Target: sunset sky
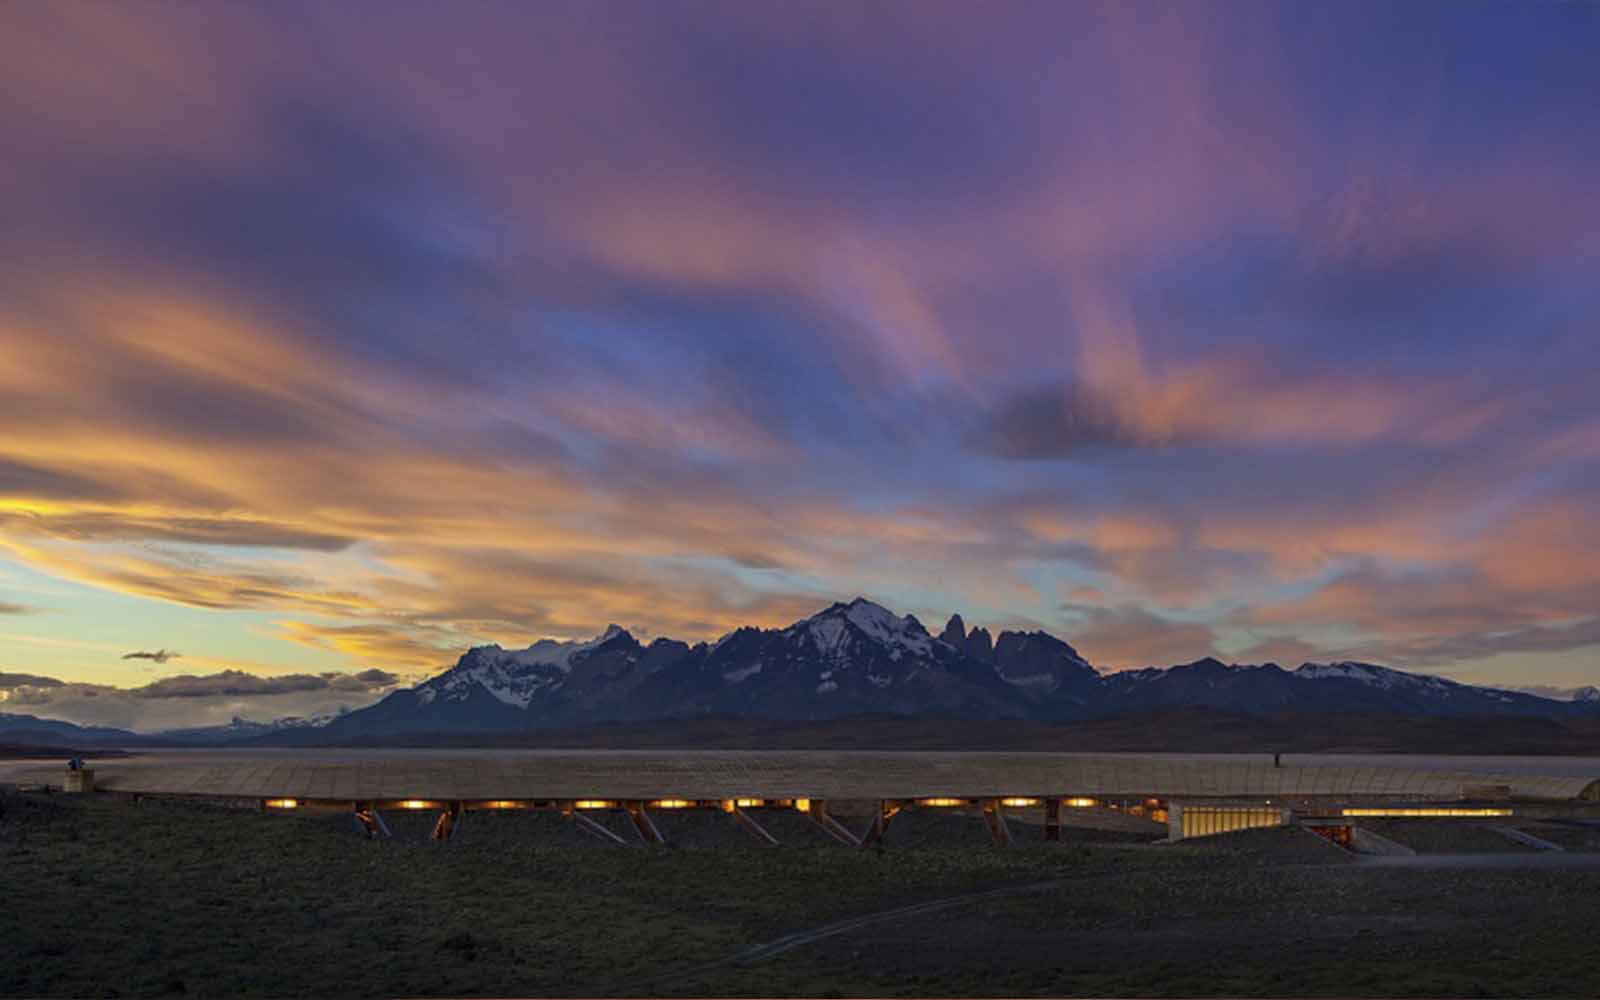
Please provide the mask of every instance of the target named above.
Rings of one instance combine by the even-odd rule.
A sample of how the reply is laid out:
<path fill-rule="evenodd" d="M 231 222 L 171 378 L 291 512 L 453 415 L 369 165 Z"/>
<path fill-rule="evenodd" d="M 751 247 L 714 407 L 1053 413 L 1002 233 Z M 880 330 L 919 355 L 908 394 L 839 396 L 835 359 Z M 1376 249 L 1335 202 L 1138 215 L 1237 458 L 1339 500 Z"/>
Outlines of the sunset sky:
<path fill-rule="evenodd" d="M 1568 687 L 1600 678 L 1600 6 L 1586 3 L 506 3 L 195 3 L 11 1 L 0 5 L 0 711 L 145 727 L 333 710 L 450 664 L 467 645 L 592 636 L 613 621 L 644 637 L 712 638 L 737 624 L 782 625 L 860 593 L 936 627 L 954 610 L 976 625 L 1049 628 L 1105 669 L 1176 663 L 1211 655 L 1238 662 L 1362 659 L 1479 682 Z"/>

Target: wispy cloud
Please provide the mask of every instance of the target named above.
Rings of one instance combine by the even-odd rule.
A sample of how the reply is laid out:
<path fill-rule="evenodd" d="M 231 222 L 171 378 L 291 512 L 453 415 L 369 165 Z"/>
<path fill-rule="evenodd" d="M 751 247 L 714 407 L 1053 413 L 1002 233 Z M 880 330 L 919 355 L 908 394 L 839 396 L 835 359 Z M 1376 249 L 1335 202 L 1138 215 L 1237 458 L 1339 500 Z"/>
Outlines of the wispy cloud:
<path fill-rule="evenodd" d="M 0 554 L 30 570 L 187 610 L 254 612 L 300 655 L 402 673 L 443 666 L 470 642 L 591 635 L 608 621 L 692 639 L 809 614 L 825 595 L 871 591 L 905 610 L 1039 621 L 1112 666 L 1190 659 L 1218 648 L 1282 657 L 1332 649 L 1442 665 L 1513 652 L 1529 666 L 1582 644 L 1600 595 L 1594 337 L 1595 136 L 1579 96 L 1599 87 L 1592 36 L 1553 7 L 1516 18 L 1409 6 L 1330 12 L 1314 26 L 1260 17 L 1248 33 L 1191 8 L 999 5 L 978 32 L 962 5 L 931 2 L 863 9 L 649 9 L 555 2 L 461 16 L 418 6 L 383 17 L 330 5 L 84 11 L 61 5 L 0 5 L 0 114 L 9 124 L 0 256 L 28 263 L 0 272 Z M 1438 90 L 1436 80 L 1493 80 L 1499 101 Z M 1493 48 L 1447 41 L 1510 32 L 1521 42 Z M 1395 51 L 1395 39 L 1443 38 L 1441 45 Z"/>

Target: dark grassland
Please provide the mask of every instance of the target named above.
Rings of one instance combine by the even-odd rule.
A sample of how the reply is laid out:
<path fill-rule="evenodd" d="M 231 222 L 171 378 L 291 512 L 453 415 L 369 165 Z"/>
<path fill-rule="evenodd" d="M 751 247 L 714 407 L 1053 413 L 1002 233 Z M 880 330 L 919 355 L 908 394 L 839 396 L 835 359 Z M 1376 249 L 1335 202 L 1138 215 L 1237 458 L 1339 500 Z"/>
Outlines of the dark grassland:
<path fill-rule="evenodd" d="M 401 817 L 394 841 L 365 841 L 344 816 L 255 813 L 189 803 L 12 795 L 0 801 L 0 996 L 638 994 L 1600 996 L 1600 871 L 1374 869 L 1355 862 L 1303 830 L 1262 831 L 1190 846 L 1132 844 L 1129 833 L 1079 831 L 1063 846 L 1037 844 L 1037 830 L 1018 826 L 1019 846 L 990 848 L 980 821 L 956 816 L 911 816 L 884 852 L 859 852 L 822 842 L 793 815 L 774 817 L 774 833 L 795 845 L 769 849 L 741 842 L 727 817 L 674 815 L 662 819 L 679 848 L 593 846 L 556 815 L 469 814 L 455 842 L 423 841 L 429 816 Z M 735 961 L 746 949 L 848 918 L 997 888 L 1031 887 L 874 921 L 751 961 Z"/>

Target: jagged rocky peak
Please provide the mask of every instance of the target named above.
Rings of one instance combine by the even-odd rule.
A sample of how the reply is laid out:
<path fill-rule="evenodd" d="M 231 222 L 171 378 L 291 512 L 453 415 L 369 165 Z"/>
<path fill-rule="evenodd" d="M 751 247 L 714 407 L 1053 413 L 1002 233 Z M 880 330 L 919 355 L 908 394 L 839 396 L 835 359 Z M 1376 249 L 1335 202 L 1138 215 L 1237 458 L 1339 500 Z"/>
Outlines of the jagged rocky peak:
<path fill-rule="evenodd" d="M 939 637 L 943 641 L 959 649 L 964 648 L 966 640 L 966 628 L 962 616 L 958 613 L 952 615 Z"/>
<path fill-rule="evenodd" d="M 993 639 L 987 629 L 975 626 L 969 633 L 961 615 L 957 613 L 951 616 L 945 628 L 939 636 L 940 640 L 970 657 L 983 661 L 992 661 L 994 653 Z"/>
<path fill-rule="evenodd" d="M 982 627 L 974 627 L 967 637 L 966 651 L 969 655 L 977 659 L 985 661 L 992 661 L 994 657 L 994 646 L 992 638 L 988 630 Z"/>

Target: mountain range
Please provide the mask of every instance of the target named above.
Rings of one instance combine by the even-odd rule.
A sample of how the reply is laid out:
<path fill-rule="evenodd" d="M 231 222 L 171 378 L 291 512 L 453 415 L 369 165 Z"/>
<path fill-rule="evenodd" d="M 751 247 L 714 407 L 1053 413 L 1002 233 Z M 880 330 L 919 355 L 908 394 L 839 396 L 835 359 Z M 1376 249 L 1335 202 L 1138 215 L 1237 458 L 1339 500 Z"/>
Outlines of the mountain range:
<path fill-rule="evenodd" d="M 1600 719 L 1600 689 L 1581 688 L 1565 701 L 1358 662 L 1240 665 L 1209 658 L 1169 667 L 1102 673 L 1066 642 L 1044 631 L 1002 631 L 996 636 L 953 615 L 936 636 L 912 615 L 900 616 L 862 597 L 781 628 L 742 627 L 709 644 L 658 638 L 646 644 L 615 624 L 588 641 L 542 640 L 517 651 L 492 645 L 470 648 L 454 666 L 414 687 L 395 691 L 371 706 L 330 717 L 250 721 L 145 735 L 0 713 L 0 734 L 130 745 L 155 739 L 164 744 L 294 744 L 372 740 L 424 734 L 523 733 L 604 724 L 740 718 L 796 723 L 869 716 L 1067 723 L 1188 710 L 1249 717 L 1313 716 L 1443 718 Z"/>
<path fill-rule="evenodd" d="M 711 716 L 800 721 L 871 715 L 1071 721 L 1173 709 L 1202 708 L 1250 715 L 1293 713 L 1354 713 L 1412 716 L 1560 716 L 1600 714 L 1600 690 L 1587 689 L 1568 702 L 1362 663 L 1230 665 L 1211 658 L 1175 666 L 1103 674 L 1066 642 L 1046 632 L 969 630 L 958 614 L 935 636 L 912 615 L 900 616 L 861 597 L 780 629 L 740 628 L 711 643 L 689 644 L 661 637 L 645 645 L 615 624 L 588 642 L 542 641 L 519 651 L 493 645 L 472 648 L 450 669 L 410 689 L 393 692 L 369 708 L 348 712 L 318 729 L 321 735 L 343 738 L 404 733 L 502 731 Z"/>

